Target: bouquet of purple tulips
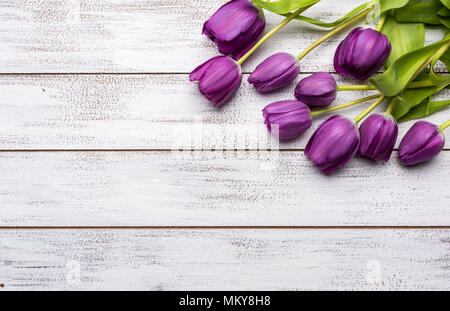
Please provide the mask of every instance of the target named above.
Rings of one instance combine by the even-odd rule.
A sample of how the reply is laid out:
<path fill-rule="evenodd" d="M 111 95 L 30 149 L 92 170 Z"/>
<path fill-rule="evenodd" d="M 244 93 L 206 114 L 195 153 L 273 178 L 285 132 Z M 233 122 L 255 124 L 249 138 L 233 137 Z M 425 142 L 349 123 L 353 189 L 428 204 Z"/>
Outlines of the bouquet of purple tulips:
<path fill-rule="evenodd" d="M 379 18 L 375 29 L 358 27 L 353 29 L 337 47 L 333 62 L 337 74 L 370 83 L 358 85 L 338 85 L 330 73 L 318 72 L 301 80 L 294 89 L 294 99 L 275 102 L 265 106 L 262 114 L 268 130 L 279 139 L 286 140 L 293 139 L 303 134 L 312 124 L 312 117 L 373 100 L 368 107 L 352 120 L 338 115 L 331 116 L 318 127 L 306 145 L 305 154 L 322 172 L 329 174 L 346 164 L 356 153 L 376 161 L 388 161 L 396 144 L 398 133 L 398 122 L 426 117 L 449 106 L 450 100 L 433 101 L 431 96 L 450 86 L 450 76 L 436 73 L 434 67 L 439 60 L 450 70 L 450 0 L 433 0 L 425 2 L 414 0 L 373 0 L 355 8 L 337 21 L 328 23 L 300 15 L 321 0 L 281 0 L 275 1 L 253 0 L 232 0 L 218 9 L 203 25 L 203 33 L 213 41 L 223 55 L 212 58 L 195 69 L 190 75 L 190 81 L 197 81 L 200 92 L 216 107 L 222 106 L 234 96 L 242 81 L 241 66 L 260 45 L 294 19 L 331 30 L 297 56 L 282 52 L 270 56 L 260 63 L 247 80 L 260 93 L 273 92 L 289 85 L 301 72 L 300 61 L 316 47 L 338 33 L 368 17 Z M 443 149 L 445 142 L 444 131 L 450 124 L 450 120 L 439 126 L 425 121 L 419 121 L 413 125 L 401 141 L 398 154 L 401 163 L 408 166 L 424 162 L 434 157 Z M 339 90 L 376 90 L 377 94 L 359 99 L 348 103 L 329 107 L 335 99 Z M 445 34 L 442 40 L 424 46 L 424 31 L 425 27 L 442 28 Z M 285 17 L 282 22 L 264 35 L 265 26 L 264 9 Z M 369 114 L 384 101 L 388 103 L 385 113 Z M 379 73 L 384 66 L 386 71 Z"/>

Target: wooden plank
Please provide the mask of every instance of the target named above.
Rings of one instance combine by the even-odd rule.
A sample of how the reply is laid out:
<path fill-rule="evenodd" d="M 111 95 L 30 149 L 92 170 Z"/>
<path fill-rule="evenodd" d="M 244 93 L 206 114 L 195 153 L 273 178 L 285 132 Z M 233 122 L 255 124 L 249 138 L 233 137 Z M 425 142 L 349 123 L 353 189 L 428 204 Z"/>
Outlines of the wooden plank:
<path fill-rule="evenodd" d="M 0 255 L 0 283 L 4 284 L 0 291 L 13 290 L 198 290 L 449 290 L 450 278 L 448 263 L 450 252 L 450 230 L 87 230 L 0 230 L 0 242 L 3 246 Z"/>
<path fill-rule="evenodd" d="M 395 154 L 390 162 L 384 165 L 377 165 L 365 159 L 355 158 L 343 169 L 328 177 L 317 171 L 301 152 L 237 152 L 24 152 L 0 153 L 0 226 L 227 226 L 358 226 L 362 225 L 389 226 L 450 226 L 449 206 L 448 175 L 450 164 L 450 152 L 446 151 L 429 163 L 408 169 L 399 165 Z"/>
<path fill-rule="evenodd" d="M 203 24 L 226 0 L 203 0 L 199 1 L 181 0 L 51 0 L 47 1 L 37 0 L 18 1 L 14 0 L 0 0 L 0 21 L 2 28 L 0 35 L 0 71 L 7 73 L 30 72 L 38 73 L 47 72 L 188 72 L 207 59 L 218 54 L 216 48 L 201 32 Z M 276 52 L 283 51 L 298 54 L 313 42 L 322 36 L 324 32 L 301 22 L 293 22 L 258 50 L 243 68 L 247 71 L 252 70 L 262 59 Z M 345 33 L 324 44 L 301 62 L 303 72 L 322 71 L 333 71 L 332 57 L 337 44 L 344 38 Z M 341 0 L 339 1 L 323 1 L 306 12 L 308 16 L 330 21 L 335 20 L 366 0 Z M 267 12 L 267 32 L 282 20 L 280 16 Z M 428 31 L 427 36 L 427 43 L 438 40 L 444 34 L 440 31 Z"/>
<path fill-rule="evenodd" d="M 168 149 L 175 148 L 198 149 L 265 149 L 269 148 L 298 149 L 304 148 L 313 131 L 329 114 L 317 118 L 311 129 L 298 139 L 279 143 L 268 134 L 262 119 L 261 110 L 267 104 L 274 101 L 293 98 L 295 83 L 281 91 L 266 95 L 258 94 L 246 81 L 247 75 L 245 75 L 243 84 L 234 99 L 221 109 L 213 108 L 200 94 L 195 84 L 188 82 L 187 75 L 151 75 L 16 75 L 0 77 L 0 92 L 2 96 L 0 104 L 0 150 L 59 149 Z M 375 93 L 371 92 L 339 92 L 335 105 L 340 104 Z M 431 116 L 426 119 L 439 125 L 448 119 L 448 112 L 444 111 Z M 342 110 L 343 115 L 354 117 L 369 103 Z M 414 121 L 400 125 L 400 138 Z M 450 90 L 443 90 L 436 99 L 449 99 Z M 349 84 L 353 81 L 336 77 L 339 84 Z M 306 76 L 301 74 L 298 80 Z M 446 147 L 450 146 L 448 141 Z"/>

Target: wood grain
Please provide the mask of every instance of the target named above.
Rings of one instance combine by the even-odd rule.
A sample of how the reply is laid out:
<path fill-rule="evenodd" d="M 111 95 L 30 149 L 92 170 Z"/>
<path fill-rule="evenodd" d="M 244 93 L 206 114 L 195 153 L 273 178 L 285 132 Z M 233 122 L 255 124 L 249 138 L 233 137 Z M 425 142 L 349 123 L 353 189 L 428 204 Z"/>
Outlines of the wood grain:
<path fill-rule="evenodd" d="M 0 21 L 2 28 L 0 35 L 0 72 L 8 73 L 31 72 L 35 73 L 50 72 L 68 73 L 89 72 L 167 72 L 190 72 L 197 66 L 218 53 L 213 43 L 201 34 L 203 24 L 226 0 L 97 0 L 1 0 Z M 295 20 L 263 45 L 244 66 L 244 71 L 252 71 L 261 60 L 276 52 L 282 51 L 297 54 L 323 35 L 324 31 Z M 333 71 L 332 57 L 337 44 L 344 38 L 345 33 L 328 41 L 302 61 L 302 72 Z M 339 1 L 323 1 L 305 12 L 307 16 L 332 21 L 337 19 L 366 0 L 341 0 Z M 267 12 L 266 32 L 280 22 L 282 17 Z M 427 43 L 437 40 L 443 36 L 442 31 L 428 31 L 427 36 Z"/>
<path fill-rule="evenodd" d="M 426 164 L 408 169 L 399 165 L 395 155 L 387 165 L 377 165 L 365 159 L 355 158 L 343 169 L 328 178 L 317 171 L 301 152 L 274 152 L 239 151 L 235 152 L 26 152 L 0 153 L 0 226 L 358 226 L 362 225 L 389 226 L 450 226 L 449 206 L 450 194 L 447 190 L 450 161 L 450 152 L 444 152 L 434 160 Z"/>
<path fill-rule="evenodd" d="M 3 246 L 0 255 L 0 281 L 4 286 L 0 291 L 49 289 L 55 290 L 269 290 L 449 290 L 450 273 L 448 266 L 450 251 L 450 230 L 208 230 L 1 230 L 0 242 Z"/>
<path fill-rule="evenodd" d="M 0 76 L 0 92 L 2 96 L 0 104 L 0 150 L 69 149 L 193 149 L 201 150 L 222 149 L 266 149 L 271 148 L 294 149 L 303 149 L 313 131 L 329 114 L 317 117 L 312 127 L 299 138 L 288 142 L 279 142 L 268 133 L 263 122 L 261 111 L 264 106 L 274 101 L 293 98 L 295 83 L 281 91 L 266 95 L 259 94 L 246 81 L 246 74 L 243 83 L 235 98 L 220 110 L 213 108 L 200 94 L 195 84 L 189 83 L 187 75 L 16 75 Z M 341 104 L 376 92 L 348 92 L 340 92 L 334 104 Z M 426 119 L 439 125 L 448 120 L 448 110 L 431 115 Z M 369 103 L 343 110 L 339 113 L 349 117 L 356 117 Z M 400 138 L 415 121 L 411 121 L 400 125 Z M 450 90 L 444 90 L 434 98 L 439 99 L 449 98 Z M 355 82 L 335 76 L 339 84 L 350 84 Z M 307 75 L 300 75 L 299 80 Z M 450 146 L 448 141 L 446 147 Z"/>
<path fill-rule="evenodd" d="M 448 179 L 450 151 L 445 151 L 431 162 L 407 169 L 399 165 L 395 153 L 390 163 L 379 165 L 357 157 L 344 169 L 329 177 L 320 174 L 304 156 L 302 150 L 312 131 L 326 116 L 317 119 L 312 128 L 297 140 L 279 143 L 268 134 L 261 120 L 261 109 L 272 101 L 292 98 L 294 84 L 282 91 L 265 96 L 257 94 L 246 82 L 247 74 L 236 97 L 218 112 L 199 95 L 196 85 L 188 82 L 187 73 L 210 57 L 217 55 L 216 47 L 200 33 L 202 24 L 226 0 L 21 0 L 0 0 L 0 178 L 0 291 L 49 289 L 188 290 L 333 290 L 337 289 L 390 290 L 449 290 L 450 229 Z M 242 71 L 249 74 L 261 60 L 275 52 L 284 51 L 297 54 L 325 32 L 295 20 L 271 39 L 244 64 Z M 318 48 L 301 62 L 302 72 L 333 71 L 332 56 L 338 43 L 346 34 L 341 34 Z M 331 22 L 366 0 L 323 1 L 308 11 L 306 15 Z M 341 92 L 335 103 L 340 104 L 372 93 Z M 448 119 L 448 109 L 426 119 L 439 125 Z M 427 29 L 426 43 L 442 38 L 442 31 Z M 267 31 L 281 21 L 281 17 L 267 13 Z M 259 229 L 210 229 L 216 226 L 267 226 Z M 342 114 L 355 116 L 363 107 L 352 107 Z M 445 90 L 435 99 L 448 99 L 450 90 Z M 413 122 L 400 126 L 401 137 Z M 169 226 L 193 227 L 189 229 L 162 229 Z M 350 84 L 354 81 L 337 78 L 340 84 Z M 296 229 L 272 229 L 289 226 Z"/>

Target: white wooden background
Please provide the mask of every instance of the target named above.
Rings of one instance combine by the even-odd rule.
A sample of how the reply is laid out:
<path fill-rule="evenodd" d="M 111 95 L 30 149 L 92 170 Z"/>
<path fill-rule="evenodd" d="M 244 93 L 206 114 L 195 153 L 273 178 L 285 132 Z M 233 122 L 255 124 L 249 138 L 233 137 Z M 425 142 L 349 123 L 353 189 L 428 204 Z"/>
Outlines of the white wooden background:
<path fill-rule="evenodd" d="M 399 165 L 396 150 L 389 164 L 376 164 L 358 157 L 332 176 L 321 175 L 303 155 L 303 148 L 313 130 L 326 116 L 317 119 L 310 131 L 295 141 L 279 144 L 268 135 L 262 122 L 261 109 L 274 100 L 292 98 L 294 84 L 288 89 L 265 96 L 259 95 L 246 83 L 246 77 L 262 59 L 277 51 L 298 53 L 324 32 L 295 20 L 266 43 L 244 66 L 244 82 L 236 97 L 220 110 L 213 109 L 199 94 L 195 85 L 188 82 L 188 73 L 196 66 L 217 53 L 212 43 L 201 35 L 202 24 L 225 0 L 0 0 L 0 290 L 35 289 L 253 290 L 342 289 L 450 289 L 449 147 L 431 162 L 407 169 Z M 332 55 L 344 33 L 318 48 L 302 61 L 302 75 L 317 71 L 333 72 Z M 306 13 L 310 16 L 332 21 L 364 1 L 356 0 L 336 1 L 324 0 Z M 371 93 L 341 92 L 336 103 L 342 103 Z M 448 110 L 429 117 L 429 121 L 440 124 L 449 118 Z M 267 30 L 282 20 L 278 16 L 267 13 Z M 439 39 L 443 32 L 427 31 L 427 42 Z M 363 107 L 352 107 L 342 114 L 355 116 Z M 400 138 L 412 123 L 401 124 Z M 444 91 L 437 98 L 449 98 L 449 91 Z M 279 152 L 256 150 L 279 147 Z M 337 78 L 340 83 L 354 82 Z"/>

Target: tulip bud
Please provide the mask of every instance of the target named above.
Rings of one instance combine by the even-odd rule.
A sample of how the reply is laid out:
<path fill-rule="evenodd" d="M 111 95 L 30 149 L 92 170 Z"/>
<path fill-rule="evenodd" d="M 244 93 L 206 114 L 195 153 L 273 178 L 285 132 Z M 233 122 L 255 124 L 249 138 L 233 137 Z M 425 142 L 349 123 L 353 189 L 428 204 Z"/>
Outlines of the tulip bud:
<path fill-rule="evenodd" d="M 399 157 L 402 164 L 409 166 L 427 161 L 438 155 L 445 145 L 445 138 L 441 129 L 437 126 L 431 123 L 424 121 L 419 121 L 412 126 L 403 138 L 399 147 Z"/>
<path fill-rule="evenodd" d="M 337 85 L 332 75 L 328 73 L 324 72 L 319 72 L 312 75 L 301 80 L 297 85 L 295 89 L 295 97 L 299 100 L 313 107 L 325 107 L 329 105 L 333 102 L 336 97 L 337 89 Z"/>
<path fill-rule="evenodd" d="M 300 71 L 300 66 L 295 57 L 287 53 L 282 52 L 271 55 L 256 67 L 255 71 L 248 77 L 248 83 L 253 84 L 257 91 L 264 93 L 272 91 L 283 87 L 289 84 L 296 78 Z"/>
<path fill-rule="evenodd" d="M 360 127 L 360 142 L 359 153 L 363 156 L 367 157 L 375 161 L 379 161 L 384 160 L 384 162 L 388 162 L 396 142 L 398 134 L 398 128 L 397 123 L 393 117 L 389 114 L 383 113 L 385 114 L 372 114 L 364 121 Z"/>
<path fill-rule="evenodd" d="M 319 126 L 310 139 L 305 149 L 305 154 L 320 170 L 326 174 L 329 174 L 333 172 L 337 169 L 343 166 L 355 155 L 358 150 L 360 140 L 358 128 L 355 121 L 338 115 L 336 115 L 329 118 Z"/>
<path fill-rule="evenodd" d="M 203 29 L 203 33 L 216 43 L 220 53 L 227 55 L 232 54 L 233 59 L 237 60 L 259 40 L 265 28 L 265 20 L 263 12 L 249 0 L 232 0 L 221 7 L 211 16 L 209 20 L 204 23 Z"/>
<path fill-rule="evenodd" d="M 265 123 L 269 131 L 276 135 L 278 134 L 279 139 L 291 139 L 300 135 L 308 129 L 312 125 L 312 120 L 308 106 L 300 101 L 294 100 L 287 100 L 283 101 L 275 102 L 266 106 L 263 110 L 264 123 Z"/>
<path fill-rule="evenodd" d="M 214 103 L 214 107 L 219 107 L 228 101 L 236 92 L 240 85 L 242 79 L 241 68 L 235 61 L 228 57 L 224 56 L 219 56 L 212 58 L 192 71 L 189 76 L 190 81 L 199 81 L 198 87 L 201 93 L 210 101 Z"/>
<path fill-rule="evenodd" d="M 334 61 L 334 67 L 337 73 L 343 76 L 347 76 L 349 75 L 358 80 L 365 80 L 374 74 L 377 70 L 381 68 L 391 52 L 391 45 L 387 37 L 383 34 L 370 28 L 366 29 L 359 27 L 351 31 L 349 35 L 340 44 L 335 52 Z"/>

